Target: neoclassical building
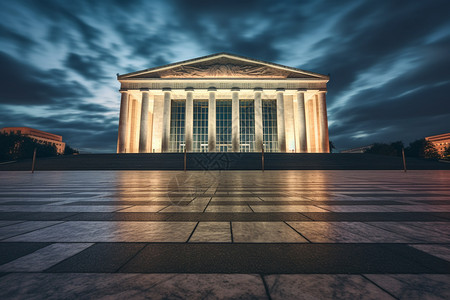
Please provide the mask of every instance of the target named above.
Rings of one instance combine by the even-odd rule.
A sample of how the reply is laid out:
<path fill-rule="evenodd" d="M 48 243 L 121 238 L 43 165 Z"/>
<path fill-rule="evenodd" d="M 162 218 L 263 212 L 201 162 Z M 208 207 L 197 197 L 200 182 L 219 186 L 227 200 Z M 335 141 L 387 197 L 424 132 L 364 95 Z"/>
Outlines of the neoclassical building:
<path fill-rule="evenodd" d="M 211 55 L 117 76 L 121 86 L 121 101 L 117 153 L 182 152 L 261 152 L 263 147 L 265 152 L 329 153 L 329 145 L 326 100 L 326 85 L 329 80 L 328 76 L 281 65 L 224 53 Z"/>

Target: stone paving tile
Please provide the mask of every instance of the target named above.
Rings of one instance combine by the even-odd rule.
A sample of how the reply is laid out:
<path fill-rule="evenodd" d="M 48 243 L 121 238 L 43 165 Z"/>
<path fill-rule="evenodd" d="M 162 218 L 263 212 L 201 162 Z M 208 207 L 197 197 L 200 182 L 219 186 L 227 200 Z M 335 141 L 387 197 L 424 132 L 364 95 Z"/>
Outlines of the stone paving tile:
<path fill-rule="evenodd" d="M 227 205 L 216 205 L 214 206 L 208 206 L 205 211 L 206 212 L 234 212 L 238 213 L 243 212 L 252 212 L 252 209 L 247 205 L 231 205 L 233 206 Z"/>
<path fill-rule="evenodd" d="M 19 299 L 33 299 L 37 298 L 48 299 L 95 299 L 113 298 L 118 299 L 268 299 L 262 279 L 259 275 L 245 274 L 41 274 L 15 273 L 0 278 L 0 298 L 8 299 L 13 297 Z"/>
<path fill-rule="evenodd" d="M 394 207 L 396 208 L 405 211 L 414 212 L 435 212 L 450 211 L 450 205 L 399 205 Z M 389 207 L 393 207 L 395 206 L 386 206 Z"/>
<path fill-rule="evenodd" d="M 263 212 L 325 212 L 328 210 L 317 207 L 313 205 L 301 205 L 279 206 L 274 205 L 270 206 L 259 206 L 251 205 L 251 207 L 256 213 Z"/>
<path fill-rule="evenodd" d="M 65 259 L 74 255 L 92 245 L 92 243 L 56 243 L 40 249 L 30 254 L 21 257 L 6 264 L 0 265 L 0 272 L 38 272 L 43 271 Z"/>
<path fill-rule="evenodd" d="M 263 243 L 272 242 L 274 243 L 281 242 L 300 243 L 309 242 L 291 228 L 282 222 L 232 222 L 233 240 L 237 243 Z"/>
<path fill-rule="evenodd" d="M 167 243 L 150 243 L 120 269 L 120 272 L 130 273 L 233 273 L 284 274 L 361 274 L 365 273 L 380 274 L 394 274 L 398 273 L 411 274 L 431 273 L 448 274 L 450 269 L 450 263 L 441 259 L 403 244 L 347 244 L 265 243 L 186 243 L 181 244 Z M 103 260 L 102 254 L 98 252 L 98 259 Z"/>
<path fill-rule="evenodd" d="M 124 209 L 119 210 L 119 212 L 157 212 L 167 207 L 167 205 L 143 205 L 139 206 L 135 206 Z"/>
<path fill-rule="evenodd" d="M 81 252 L 47 269 L 46 272 L 52 273 L 59 272 L 68 273 L 72 272 L 81 273 L 87 273 L 91 272 L 100 273 L 116 272 L 127 262 L 146 246 L 144 243 L 97 243 Z"/>
<path fill-rule="evenodd" d="M 317 221 L 381 221 L 437 221 L 450 220 L 450 213 L 428 213 L 406 212 L 366 212 L 362 213 L 340 212 L 314 213 L 308 212 L 302 212 L 302 214 L 312 220 Z"/>
<path fill-rule="evenodd" d="M 315 274 L 311 275 L 299 274 L 293 275 L 274 275 L 264 276 L 272 300 L 307 299 L 396 299 L 365 278 L 359 275 L 337 275 Z"/>
<path fill-rule="evenodd" d="M 326 205 L 318 205 L 318 208 L 319 207 L 332 212 L 355 212 L 353 213 L 361 212 L 398 212 L 405 211 L 398 208 L 402 205 L 392 206 L 387 206 L 379 205 L 381 206 L 365 205 L 357 205 L 359 206 L 349 205 L 336 206 Z"/>
<path fill-rule="evenodd" d="M 19 235 L 36 230 L 47 227 L 56 225 L 57 224 L 61 223 L 62 222 L 54 221 L 28 221 L 26 222 L 18 223 L 3 227 L 0 228 L 0 240 L 7 239 L 7 238 Z"/>
<path fill-rule="evenodd" d="M 80 214 L 79 212 L 33 212 L 35 213 L 27 212 L 0 212 L 0 219 L 5 220 L 9 220 L 44 221 L 53 221 L 62 220 L 68 217 Z"/>
<path fill-rule="evenodd" d="M 231 242 L 231 226 L 230 222 L 200 222 L 196 228 L 193 234 L 189 240 L 189 242 Z"/>
<path fill-rule="evenodd" d="M 35 205 L 31 206 L 25 205 L 27 206 L 17 205 L 5 205 L 0 207 L 0 211 L 3 212 L 111 212 L 126 208 L 130 206 L 110 206 L 106 205 L 102 206 L 98 205 L 99 206 L 84 206 L 86 207 L 63 205 L 59 206 L 51 205 L 45 205 L 39 206 Z"/>
<path fill-rule="evenodd" d="M 34 231 L 30 233 L 20 235 L 7 240 L 12 241 L 34 242 L 38 241 L 53 242 L 186 242 L 196 224 L 195 222 L 119 222 L 115 221 L 107 222 L 83 221 L 69 221 L 52 227 Z"/>
<path fill-rule="evenodd" d="M 412 275 L 414 274 L 391 274 L 387 275 L 375 274 L 364 275 L 380 287 L 399 299 L 450 299 L 450 275 L 428 274 Z"/>
<path fill-rule="evenodd" d="M 4 264 L 24 256 L 49 245 L 49 243 L 44 243 L 40 242 L 36 243 L 6 243 L 0 242 L 0 265 Z"/>
<path fill-rule="evenodd" d="M 444 245 L 424 244 L 412 244 L 414 245 L 410 245 L 410 246 L 422 251 L 423 251 L 434 256 L 450 261 L 450 245 Z"/>
<path fill-rule="evenodd" d="M 402 243 L 421 242 L 419 240 L 397 234 L 372 226 L 359 222 L 287 222 L 291 226 L 312 242 L 321 243 L 331 243 L 335 242 L 342 243 Z"/>
<path fill-rule="evenodd" d="M 0 221 L 0 227 L 8 226 L 14 224 L 20 223 L 24 221 L 21 220 L 16 220 L 18 221 Z"/>
<path fill-rule="evenodd" d="M 450 234 L 442 234 L 427 228 L 422 228 L 414 226 L 409 222 L 369 222 L 368 224 L 372 225 L 376 227 L 390 231 L 401 235 L 410 237 L 424 242 L 443 243 L 450 243 Z M 429 226 L 433 226 L 433 222 L 428 222 Z M 442 223 L 438 223 L 437 226 Z"/>

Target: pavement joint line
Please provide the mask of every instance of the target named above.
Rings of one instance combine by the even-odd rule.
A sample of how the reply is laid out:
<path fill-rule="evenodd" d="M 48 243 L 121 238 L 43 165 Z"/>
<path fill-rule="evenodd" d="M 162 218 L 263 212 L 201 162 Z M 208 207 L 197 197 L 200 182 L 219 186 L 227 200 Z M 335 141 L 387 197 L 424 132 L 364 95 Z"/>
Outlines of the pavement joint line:
<path fill-rule="evenodd" d="M 161 209 L 156 212 L 157 213 L 162 213 L 160 212 L 167 208 L 171 206 L 171 204 L 168 205 Z"/>
<path fill-rule="evenodd" d="M 371 280 L 363 274 L 360 274 L 360 276 L 364 278 L 366 280 L 373 284 L 380 289 L 385 292 L 389 295 L 395 299 L 399 300 L 400 298 L 397 297 L 390 292 L 379 285 L 375 282 Z"/>
<path fill-rule="evenodd" d="M 297 233 L 307 241 L 312 244 L 315 244 L 312 241 L 307 238 L 302 234 L 288 223 L 285 221 L 283 221 L 284 223 Z"/>
<path fill-rule="evenodd" d="M 30 233 L 34 232 L 38 230 L 44 229 L 57 225 L 67 222 L 65 221 L 29 221 L 32 222 L 59 222 L 54 224 L 53 224 L 43 227 L 39 228 L 29 231 L 23 232 L 19 234 L 13 235 L 15 236 L 10 236 L 6 238 L 0 239 L 0 242 L 4 242 L 4 240 L 16 237 L 21 235 Z M 16 224 L 12 224 L 10 225 L 14 225 Z"/>
<path fill-rule="evenodd" d="M 360 222 L 363 223 L 366 225 L 374 227 L 380 230 L 395 234 L 405 238 L 409 238 L 418 242 L 423 243 L 424 243 L 424 241 L 420 239 L 416 238 L 411 238 L 403 234 L 404 233 L 399 233 L 388 229 L 377 226 L 373 224 L 369 224 L 369 222 Z M 404 244 L 410 244 L 405 242 Z M 400 222 L 404 222 L 402 221 L 397 221 Z M 429 241 L 428 243 L 430 243 Z"/>
<path fill-rule="evenodd" d="M 367 222 L 362 222 L 365 223 L 367 225 L 374 227 L 378 229 L 382 230 L 399 235 L 403 237 L 409 238 L 408 237 L 401 233 L 396 232 L 392 230 L 377 226 L 376 224 L 370 224 Z M 420 242 L 425 242 L 426 244 L 426 241 L 421 240 L 423 239 L 416 238 L 412 238 Z M 396 221 L 399 222 L 405 222 L 403 221 Z M 370 222 L 373 223 L 373 221 Z M 432 222 L 434 222 L 433 220 Z"/>
<path fill-rule="evenodd" d="M 266 293 L 268 300 L 272 300 L 270 293 L 270 292 L 267 282 L 266 282 L 263 274 L 259 274 L 259 275 L 261 279 Z"/>
<path fill-rule="evenodd" d="M 310 217 L 309 217 L 306 215 L 300 212 L 297 212 L 297 213 L 306 218 L 308 219 L 304 221 L 308 221 L 317 222 L 317 220 L 315 220 Z"/>
<path fill-rule="evenodd" d="M 189 243 L 190 240 L 198 226 L 200 222 L 201 221 L 197 221 L 196 225 L 195 226 L 189 236 L 185 243 Z"/>
<path fill-rule="evenodd" d="M 211 196 L 207 204 L 203 210 L 203 213 L 205 213 L 207 208 L 208 208 L 209 205 L 212 200 L 213 196 L 212 198 Z"/>
<path fill-rule="evenodd" d="M 123 210 L 128 209 L 135 206 L 136 205 L 130 205 L 126 206 L 126 207 L 114 210 L 111 212 L 121 212 Z M 109 203 L 108 205 L 110 205 Z M 113 206 L 112 204 L 111 206 Z"/>
<path fill-rule="evenodd" d="M 148 243 L 144 243 L 146 244 L 131 257 L 127 260 L 118 268 L 113 272 L 111 273 L 119 273 L 122 268 L 133 259 L 142 251 L 147 247 Z M 91 247 L 95 245 L 95 244 L 91 246 Z"/>
<path fill-rule="evenodd" d="M 231 243 L 234 243 L 233 231 L 232 226 L 232 222 L 231 221 L 229 222 L 230 228 L 230 233 L 231 239 Z"/>

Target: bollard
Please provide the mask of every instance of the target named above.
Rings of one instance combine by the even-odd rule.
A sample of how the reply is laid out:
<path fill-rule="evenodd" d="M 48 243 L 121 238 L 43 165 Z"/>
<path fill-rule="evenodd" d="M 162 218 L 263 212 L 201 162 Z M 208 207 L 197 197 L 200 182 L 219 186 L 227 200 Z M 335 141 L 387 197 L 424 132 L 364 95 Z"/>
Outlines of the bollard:
<path fill-rule="evenodd" d="M 34 173 L 35 165 L 36 156 L 37 148 L 34 148 L 33 158 L 32 162 L 32 166 L 31 173 Z"/>
<path fill-rule="evenodd" d="M 264 144 L 262 144 L 262 149 L 261 147 L 262 151 L 262 158 L 261 156 L 262 162 L 262 172 L 264 172 Z"/>
<path fill-rule="evenodd" d="M 185 147 L 184 150 L 184 171 L 186 171 L 186 167 L 187 157 L 187 152 Z"/>
<path fill-rule="evenodd" d="M 404 148 L 402 148 L 402 155 L 404 170 L 404 172 L 407 172 L 406 163 L 404 151 Z"/>

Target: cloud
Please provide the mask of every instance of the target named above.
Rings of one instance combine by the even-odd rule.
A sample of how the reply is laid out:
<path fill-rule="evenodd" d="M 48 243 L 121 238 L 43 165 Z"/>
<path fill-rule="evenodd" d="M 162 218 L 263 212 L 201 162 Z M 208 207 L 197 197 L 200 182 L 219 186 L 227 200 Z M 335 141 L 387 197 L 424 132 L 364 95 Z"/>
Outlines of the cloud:
<path fill-rule="evenodd" d="M 74 80 L 66 79 L 65 71 L 61 70 L 51 70 L 47 72 L 37 69 L 32 66 L 19 61 L 8 55 L 0 51 L 0 65 L 2 66 L 0 70 L 0 103 L 18 105 L 43 105 L 65 101 L 72 99 L 81 99 L 92 95 L 82 84 Z"/>
<path fill-rule="evenodd" d="M 73 53 L 69 53 L 66 59 L 65 64 L 66 67 L 73 70 L 81 75 L 88 80 L 97 80 L 102 78 L 103 71 L 101 67 L 97 62 L 96 58 L 85 55 L 84 56 Z"/>

